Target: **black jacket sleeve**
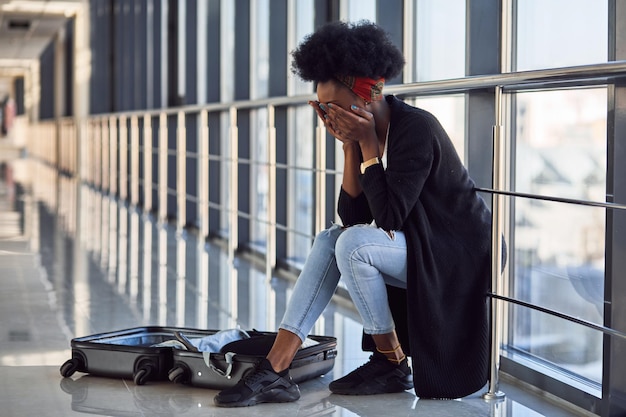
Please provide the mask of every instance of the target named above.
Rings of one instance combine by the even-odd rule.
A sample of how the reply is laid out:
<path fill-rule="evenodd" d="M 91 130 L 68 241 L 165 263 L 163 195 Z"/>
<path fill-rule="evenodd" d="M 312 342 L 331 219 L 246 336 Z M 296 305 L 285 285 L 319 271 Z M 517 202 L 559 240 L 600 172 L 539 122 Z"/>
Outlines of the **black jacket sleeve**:
<path fill-rule="evenodd" d="M 342 188 L 339 195 L 337 207 L 338 207 L 338 213 L 345 227 L 348 227 L 357 224 L 362 224 L 371 223 L 373 218 L 366 197 L 364 193 L 359 194 L 357 197 L 352 197 L 346 192 Z"/>

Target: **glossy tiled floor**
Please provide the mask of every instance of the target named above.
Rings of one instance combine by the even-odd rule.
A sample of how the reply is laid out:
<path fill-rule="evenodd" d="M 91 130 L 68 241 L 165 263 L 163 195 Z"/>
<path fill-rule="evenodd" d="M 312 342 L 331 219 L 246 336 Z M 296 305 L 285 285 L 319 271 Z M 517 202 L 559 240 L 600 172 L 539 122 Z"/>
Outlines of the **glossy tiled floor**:
<path fill-rule="evenodd" d="M 181 233 L 90 189 L 58 176 L 50 169 L 25 160 L 12 160 L 2 171 L 0 187 L 0 370 L 3 376 L 0 383 L 0 416 L 70 416 L 87 414 L 113 416 L 410 416 L 570 416 L 574 414 L 508 384 L 500 385 L 507 398 L 502 401 L 484 401 L 479 393 L 457 401 L 418 400 L 412 392 L 390 395 L 355 397 L 331 395 L 327 388 L 329 382 L 361 364 L 368 356 L 359 349 L 361 330 L 357 316 L 348 302 L 338 296 L 320 320 L 313 333 L 337 336 L 338 354 L 333 371 L 329 374 L 301 384 L 302 398 L 295 403 L 259 406 L 243 409 L 219 409 L 213 405 L 214 390 L 179 385 L 166 381 L 135 385 L 132 379 L 106 378 L 77 373 L 68 378 L 61 377 L 58 367 L 71 357 L 70 340 L 75 337 L 146 325 L 222 329 L 236 327 L 275 330 L 294 281 L 273 276 L 270 280 L 243 259 L 232 260 L 218 247 L 198 242 L 193 234 Z"/>

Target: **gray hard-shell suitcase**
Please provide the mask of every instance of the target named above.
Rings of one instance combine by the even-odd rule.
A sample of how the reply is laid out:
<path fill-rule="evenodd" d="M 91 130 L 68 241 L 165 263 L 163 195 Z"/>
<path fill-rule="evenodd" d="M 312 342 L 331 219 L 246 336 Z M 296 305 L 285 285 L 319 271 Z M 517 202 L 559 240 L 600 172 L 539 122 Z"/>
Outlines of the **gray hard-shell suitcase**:
<path fill-rule="evenodd" d="M 110 332 L 71 339 L 72 357 L 61 366 L 60 372 L 63 377 L 68 377 L 79 371 L 98 376 L 130 378 L 138 385 L 142 385 L 151 380 L 168 380 L 203 387 L 221 389 L 232 386 L 249 370 L 266 355 L 276 335 L 276 332 L 259 332 L 255 330 L 249 331 L 251 338 L 232 342 L 223 347 L 221 352 L 211 354 L 210 359 L 211 367 L 207 366 L 202 352 L 183 350 L 167 346 L 155 346 L 163 343 L 175 340 L 182 341 L 214 335 L 219 330 L 206 330 L 172 327 L 148 326 Z M 291 365 L 291 374 L 295 381 L 299 382 L 319 376 L 328 372 L 333 368 L 336 354 L 336 338 L 324 336 L 308 336 L 318 344 L 300 349 Z"/>
<path fill-rule="evenodd" d="M 63 377 L 69 377 L 77 371 L 99 376 L 132 378 L 137 385 L 142 385 L 151 380 L 166 380 L 173 364 L 172 347 L 159 347 L 155 345 L 177 338 L 174 333 L 183 332 L 190 337 L 203 337 L 210 333 L 202 330 L 171 327 L 149 326 L 109 332 L 71 339 L 72 357 L 61 366 L 60 372 Z"/>
<path fill-rule="evenodd" d="M 173 349 L 174 366 L 169 373 L 169 380 L 178 383 L 189 384 L 193 386 L 215 389 L 225 389 L 233 386 L 261 360 L 267 355 L 276 336 L 277 332 L 261 332 L 254 330 L 248 332 L 251 338 L 231 342 L 222 347 L 220 352 L 207 354 L 202 352 L 194 351 L 191 345 L 188 350 Z M 337 344 L 336 338 L 328 336 L 312 336 L 307 337 L 316 344 L 301 348 L 296 354 L 290 366 L 290 373 L 293 380 L 298 383 L 323 375 L 332 370 L 337 352 L 336 348 Z M 178 334 L 179 340 L 185 339 Z"/>

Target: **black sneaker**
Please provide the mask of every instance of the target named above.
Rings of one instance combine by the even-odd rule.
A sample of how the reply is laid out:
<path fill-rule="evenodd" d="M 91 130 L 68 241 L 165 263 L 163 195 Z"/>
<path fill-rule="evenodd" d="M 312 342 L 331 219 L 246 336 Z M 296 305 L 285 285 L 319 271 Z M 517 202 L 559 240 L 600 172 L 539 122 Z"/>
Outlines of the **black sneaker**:
<path fill-rule="evenodd" d="M 250 373 L 242 378 L 235 386 L 226 389 L 217 394 L 214 399 L 214 403 L 218 406 L 223 407 L 239 407 L 250 406 L 262 403 L 276 403 L 296 401 L 300 398 L 300 392 L 297 384 L 294 383 L 289 374 L 288 370 L 280 373 L 275 372 L 267 359 L 263 359 Z"/>
<path fill-rule="evenodd" d="M 401 392 L 413 388 L 413 380 L 411 371 L 406 358 L 398 364 L 391 362 L 384 355 L 374 352 L 367 363 L 356 369 L 347 375 L 330 383 L 329 387 L 330 391 L 336 394 L 351 395 L 366 395 Z"/>

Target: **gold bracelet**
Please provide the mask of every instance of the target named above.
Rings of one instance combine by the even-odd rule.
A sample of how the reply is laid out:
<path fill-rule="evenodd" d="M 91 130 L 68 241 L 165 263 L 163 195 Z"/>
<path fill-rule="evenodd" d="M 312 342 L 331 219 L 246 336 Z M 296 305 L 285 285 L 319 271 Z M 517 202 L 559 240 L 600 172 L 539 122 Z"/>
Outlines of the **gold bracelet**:
<path fill-rule="evenodd" d="M 375 157 L 361 163 L 360 168 L 361 174 L 364 174 L 366 169 L 369 167 L 380 163 L 380 161 L 379 157 Z"/>

